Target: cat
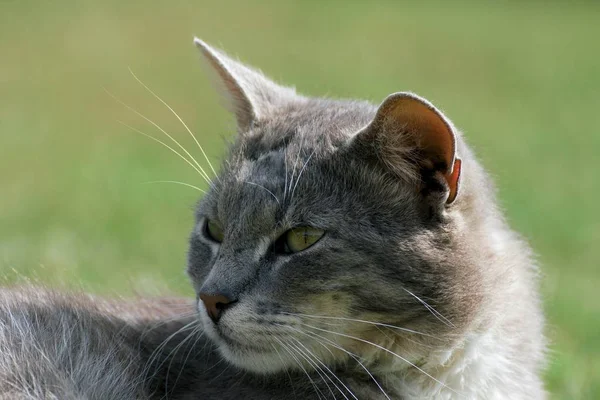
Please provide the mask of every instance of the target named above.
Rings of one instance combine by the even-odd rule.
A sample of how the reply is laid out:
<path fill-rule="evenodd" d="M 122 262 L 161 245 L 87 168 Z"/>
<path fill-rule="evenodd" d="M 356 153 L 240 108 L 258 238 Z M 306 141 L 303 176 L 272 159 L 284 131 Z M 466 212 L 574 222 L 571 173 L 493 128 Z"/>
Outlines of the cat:
<path fill-rule="evenodd" d="M 199 164 L 197 169 L 210 185 L 197 207 L 189 247 L 187 272 L 198 298 L 193 301 L 169 299 L 102 299 L 82 294 L 68 294 L 32 287 L 3 289 L 0 295 L 0 391 L 2 398 L 114 399 L 340 399 L 542 399 L 546 397 L 541 378 L 545 357 L 544 321 L 538 289 L 539 273 L 527 244 L 509 228 L 497 206 L 492 183 L 451 121 L 435 105 L 413 93 L 399 92 L 389 95 L 378 107 L 366 101 L 311 98 L 280 85 L 201 40 L 194 40 L 207 64 L 215 72 L 237 122 L 237 137 L 218 175 L 213 180 Z"/>

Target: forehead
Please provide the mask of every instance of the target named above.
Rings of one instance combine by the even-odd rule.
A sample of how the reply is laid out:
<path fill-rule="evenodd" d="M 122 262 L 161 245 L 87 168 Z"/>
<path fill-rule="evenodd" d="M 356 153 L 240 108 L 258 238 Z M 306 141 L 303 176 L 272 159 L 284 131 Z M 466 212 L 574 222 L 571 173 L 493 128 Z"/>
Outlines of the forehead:
<path fill-rule="evenodd" d="M 296 191 L 301 187 L 302 177 L 309 177 L 307 171 L 310 167 L 310 161 L 314 156 L 315 152 L 309 148 L 301 148 L 293 157 L 288 155 L 289 145 L 268 150 L 249 157 L 238 157 L 234 163 L 230 163 L 223 171 L 220 176 L 220 181 L 211 191 L 209 195 L 212 211 L 219 220 L 226 225 L 249 232 L 272 231 L 279 226 L 291 224 L 294 219 L 291 215 L 298 215 L 292 206 L 297 204 L 298 197 Z M 306 152 L 311 151 L 312 157 Z"/>
<path fill-rule="evenodd" d="M 207 197 L 207 202 L 223 223 L 234 217 L 239 221 L 247 220 L 271 226 L 285 222 L 286 218 L 301 217 L 302 208 L 307 209 L 311 200 L 300 194 L 307 192 L 307 184 L 311 187 L 312 197 L 321 197 L 323 189 L 318 185 L 331 184 L 334 165 L 329 163 L 337 149 L 371 120 L 374 112 L 374 107 L 367 103 L 319 100 L 306 103 L 302 108 L 288 110 L 256 125 L 250 132 L 240 135 L 231 148 L 229 156 L 223 166 L 219 181 Z"/>
<path fill-rule="evenodd" d="M 267 120 L 257 123 L 253 129 L 238 138 L 237 143 L 238 156 L 243 159 L 255 160 L 269 152 L 286 150 L 290 152 L 318 148 L 323 151 L 334 149 L 367 124 L 373 117 L 375 110 L 373 106 L 364 102 L 316 100 L 310 100 L 305 103 L 282 110 L 274 114 Z"/>

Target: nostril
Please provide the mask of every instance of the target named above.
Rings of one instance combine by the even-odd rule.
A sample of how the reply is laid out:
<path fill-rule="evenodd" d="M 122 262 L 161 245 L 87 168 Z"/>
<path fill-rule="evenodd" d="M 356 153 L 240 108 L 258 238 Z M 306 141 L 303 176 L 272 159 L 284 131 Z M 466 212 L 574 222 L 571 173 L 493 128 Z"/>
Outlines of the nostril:
<path fill-rule="evenodd" d="M 219 319 L 221 318 L 223 312 L 237 301 L 235 300 L 231 300 L 226 296 L 222 294 L 214 294 L 200 293 L 199 297 L 202 301 L 206 309 L 208 315 L 214 323 L 218 323 Z"/>

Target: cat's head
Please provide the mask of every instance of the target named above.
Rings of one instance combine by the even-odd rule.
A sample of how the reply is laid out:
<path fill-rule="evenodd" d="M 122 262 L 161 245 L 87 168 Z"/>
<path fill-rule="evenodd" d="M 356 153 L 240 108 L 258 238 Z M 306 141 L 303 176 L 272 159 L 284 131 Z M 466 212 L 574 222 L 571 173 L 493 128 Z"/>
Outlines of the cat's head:
<path fill-rule="evenodd" d="M 248 370 L 267 373 L 317 363 L 309 354 L 329 364 L 355 360 L 384 368 L 404 363 L 389 352 L 399 353 L 410 364 L 435 351 L 442 351 L 465 329 L 478 309 L 479 298 L 476 289 L 481 273 L 457 242 L 466 232 L 464 217 L 469 188 L 461 187 L 461 169 L 469 168 L 460 150 L 460 139 L 452 123 L 429 102 L 411 93 L 392 93 L 378 107 L 366 102 L 308 98 L 278 84 L 196 39 L 203 56 L 219 76 L 238 123 L 238 136 L 225 163 L 197 208 L 196 224 L 191 237 L 188 271 L 198 296 L 199 315 L 206 331 L 227 360 Z"/>

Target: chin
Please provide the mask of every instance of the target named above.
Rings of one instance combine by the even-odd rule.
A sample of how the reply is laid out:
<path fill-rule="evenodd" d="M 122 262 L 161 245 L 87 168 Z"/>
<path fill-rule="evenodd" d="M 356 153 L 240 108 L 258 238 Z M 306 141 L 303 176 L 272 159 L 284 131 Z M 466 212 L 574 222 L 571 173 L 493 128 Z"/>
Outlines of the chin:
<path fill-rule="evenodd" d="M 284 350 L 277 350 L 272 346 L 258 346 L 256 342 L 249 341 L 243 341 L 239 339 L 234 339 L 205 319 L 201 318 L 204 328 L 204 332 L 212 341 L 223 358 L 233 365 L 242 369 L 259 374 L 271 374 L 280 372 L 290 367 L 285 361 L 285 357 L 283 357 L 276 351 L 280 352 Z"/>
<path fill-rule="evenodd" d="M 280 372 L 288 368 L 288 365 L 284 364 L 283 359 L 274 351 L 262 350 L 257 350 L 250 348 L 234 347 L 219 340 L 218 345 L 218 350 L 223 357 L 230 363 L 242 369 L 259 374 L 272 374 Z"/>

